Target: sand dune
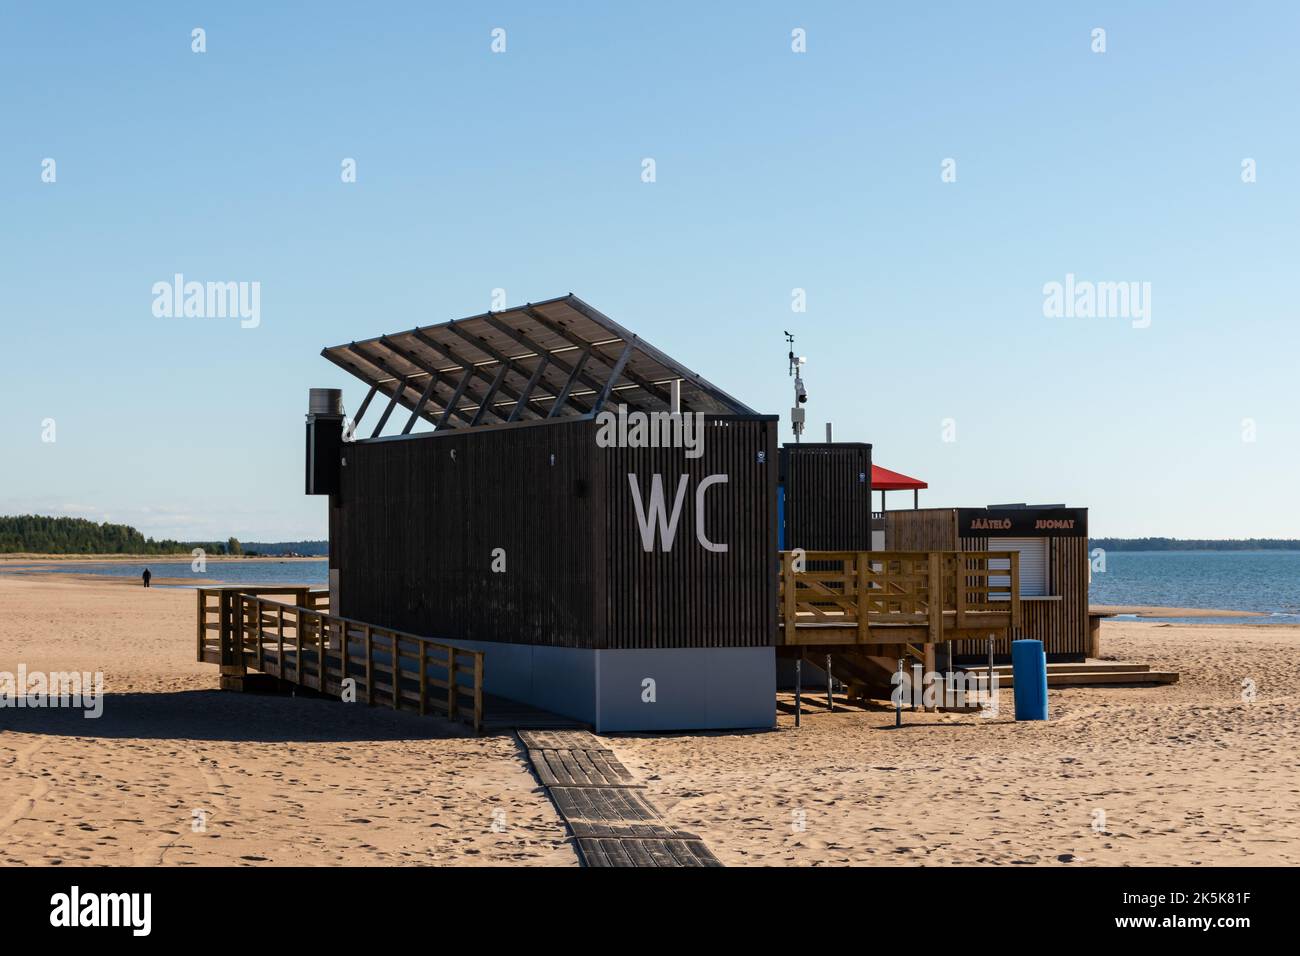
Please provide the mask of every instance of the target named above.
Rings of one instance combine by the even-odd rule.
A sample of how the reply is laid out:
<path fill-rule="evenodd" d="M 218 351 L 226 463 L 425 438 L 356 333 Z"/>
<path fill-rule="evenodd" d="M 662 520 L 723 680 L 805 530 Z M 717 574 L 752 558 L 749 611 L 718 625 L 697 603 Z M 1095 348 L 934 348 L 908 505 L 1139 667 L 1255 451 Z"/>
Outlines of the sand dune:
<path fill-rule="evenodd" d="M 1102 635 L 1105 655 L 1181 671 L 1182 682 L 1167 687 L 1053 689 L 1050 724 L 1015 724 L 1006 691 L 1002 717 L 909 713 L 900 731 L 887 711 L 809 714 L 798 732 L 784 715 L 776 732 L 608 737 L 619 758 L 643 779 L 671 824 L 701 833 L 718 857 L 730 865 L 941 864 L 1300 864 L 1300 754 L 1294 744 L 1300 725 L 1300 628 L 1106 622 Z M 216 692 L 216 669 L 193 662 L 194 597 L 189 591 L 124 587 L 116 582 L 0 576 L 0 669 L 103 671 L 106 693 L 104 717 L 93 721 L 69 711 L 0 709 L 0 864 L 227 865 L 290 864 L 577 865 L 562 824 L 510 736 L 475 737 L 439 721 L 335 702 Z M 1243 701 L 1244 680 L 1253 681 L 1255 700 Z"/>

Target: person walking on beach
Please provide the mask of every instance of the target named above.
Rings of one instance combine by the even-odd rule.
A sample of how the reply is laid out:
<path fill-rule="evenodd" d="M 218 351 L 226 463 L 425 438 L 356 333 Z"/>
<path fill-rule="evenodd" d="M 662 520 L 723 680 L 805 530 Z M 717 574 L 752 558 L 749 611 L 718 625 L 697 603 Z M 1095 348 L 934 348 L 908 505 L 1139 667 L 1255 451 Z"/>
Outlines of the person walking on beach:
<path fill-rule="evenodd" d="M 142 574 L 143 587 L 148 588 L 150 587 L 151 573 L 149 569 L 145 568 Z"/>

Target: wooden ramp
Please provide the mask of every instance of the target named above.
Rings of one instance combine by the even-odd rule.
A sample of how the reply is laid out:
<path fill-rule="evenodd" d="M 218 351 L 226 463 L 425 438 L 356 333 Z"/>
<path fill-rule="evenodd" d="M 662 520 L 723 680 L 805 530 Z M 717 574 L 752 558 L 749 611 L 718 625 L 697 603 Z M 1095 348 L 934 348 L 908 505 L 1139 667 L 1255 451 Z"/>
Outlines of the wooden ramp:
<path fill-rule="evenodd" d="M 197 588 L 196 660 L 219 665 L 222 689 L 239 690 L 251 670 L 330 696 L 349 698 L 370 705 L 470 722 L 477 732 L 483 728 L 483 653 L 327 613 L 328 592 L 320 589 L 258 586 L 246 591 L 238 587 Z M 266 599 L 266 595 L 290 597 L 296 604 Z"/>
<path fill-rule="evenodd" d="M 594 867 L 677 867 L 722 866 L 700 837 L 668 825 L 643 793 L 644 789 L 599 738 L 586 731 L 562 730 L 523 730 L 518 733 L 536 773 L 572 833 L 583 865 Z"/>

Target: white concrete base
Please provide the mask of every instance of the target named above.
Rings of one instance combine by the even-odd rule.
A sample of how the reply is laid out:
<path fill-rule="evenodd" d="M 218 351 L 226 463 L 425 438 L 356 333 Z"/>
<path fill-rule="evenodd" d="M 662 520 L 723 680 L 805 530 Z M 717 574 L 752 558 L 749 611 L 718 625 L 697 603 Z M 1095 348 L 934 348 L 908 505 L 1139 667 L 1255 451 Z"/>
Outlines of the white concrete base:
<path fill-rule="evenodd" d="M 596 650 L 471 641 L 447 641 L 455 645 L 485 652 L 484 673 L 486 691 L 589 723 L 598 732 L 768 728 L 775 726 L 776 662 L 774 648 L 731 648 Z"/>

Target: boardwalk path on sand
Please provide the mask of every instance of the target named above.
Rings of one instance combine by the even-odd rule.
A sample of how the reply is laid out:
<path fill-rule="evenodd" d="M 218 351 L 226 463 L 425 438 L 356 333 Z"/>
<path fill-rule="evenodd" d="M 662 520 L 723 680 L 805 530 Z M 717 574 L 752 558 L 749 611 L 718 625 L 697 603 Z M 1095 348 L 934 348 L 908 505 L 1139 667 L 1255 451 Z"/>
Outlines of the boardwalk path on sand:
<path fill-rule="evenodd" d="M 644 794 L 644 785 L 636 782 L 607 746 L 590 732 L 575 730 L 520 730 L 519 734 L 536 774 L 574 836 L 583 864 L 594 867 L 685 867 L 722 865 L 697 835 L 669 826 Z"/>

